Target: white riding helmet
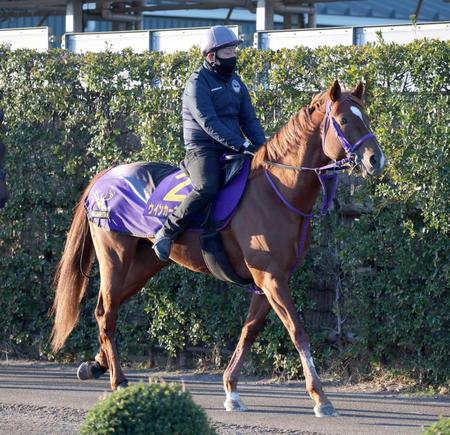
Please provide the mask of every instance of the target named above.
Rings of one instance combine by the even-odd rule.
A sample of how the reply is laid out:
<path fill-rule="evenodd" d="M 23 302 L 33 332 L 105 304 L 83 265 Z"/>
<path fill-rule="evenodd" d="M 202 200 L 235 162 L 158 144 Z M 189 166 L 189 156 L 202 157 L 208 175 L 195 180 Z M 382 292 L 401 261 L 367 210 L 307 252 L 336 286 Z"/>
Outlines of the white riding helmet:
<path fill-rule="evenodd" d="M 205 32 L 202 39 L 201 46 L 201 51 L 204 58 L 208 53 L 217 51 L 219 49 L 231 46 L 237 46 L 243 42 L 242 40 L 238 38 L 232 30 L 224 26 L 218 25 L 212 27 Z"/>

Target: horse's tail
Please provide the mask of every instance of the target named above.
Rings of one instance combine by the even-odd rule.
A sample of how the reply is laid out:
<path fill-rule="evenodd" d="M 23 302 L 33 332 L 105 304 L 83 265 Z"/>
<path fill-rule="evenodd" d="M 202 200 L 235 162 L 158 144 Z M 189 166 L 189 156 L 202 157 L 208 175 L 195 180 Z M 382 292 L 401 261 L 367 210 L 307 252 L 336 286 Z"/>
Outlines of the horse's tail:
<path fill-rule="evenodd" d="M 74 210 L 74 217 L 66 241 L 62 257 L 58 265 L 54 278 L 55 296 L 51 312 L 55 318 L 51 336 L 52 348 L 56 352 L 62 347 L 79 320 L 80 308 L 80 303 L 85 293 L 89 280 L 89 274 L 92 268 L 93 244 L 92 238 L 86 213 L 84 209 L 84 202 L 92 186 L 108 169 L 96 175 L 82 194 L 80 199 Z"/>

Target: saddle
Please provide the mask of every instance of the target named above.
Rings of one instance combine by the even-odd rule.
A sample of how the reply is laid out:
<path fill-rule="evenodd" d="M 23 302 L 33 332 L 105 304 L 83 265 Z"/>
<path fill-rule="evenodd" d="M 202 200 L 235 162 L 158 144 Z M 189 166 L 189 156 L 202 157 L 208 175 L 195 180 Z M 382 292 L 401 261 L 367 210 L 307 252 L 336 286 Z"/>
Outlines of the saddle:
<path fill-rule="evenodd" d="M 225 154 L 221 159 L 222 164 L 220 177 L 221 179 L 220 184 L 222 187 L 232 180 L 235 175 L 243 168 L 246 157 L 241 154 Z M 184 161 L 182 161 L 179 166 L 184 173 L 190 178 L 190 175 Z"/>

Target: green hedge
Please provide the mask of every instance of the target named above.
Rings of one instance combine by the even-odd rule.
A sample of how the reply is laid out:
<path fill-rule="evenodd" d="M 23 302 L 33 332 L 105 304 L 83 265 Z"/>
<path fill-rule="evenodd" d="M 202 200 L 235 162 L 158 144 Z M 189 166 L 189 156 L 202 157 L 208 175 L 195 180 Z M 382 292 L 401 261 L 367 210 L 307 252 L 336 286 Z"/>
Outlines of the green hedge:
<path fill-rule="evenodd" d="M 270 51 L 242 50 L 239 55 L 240 73 L 249 88 L 266 133 L 272 133 L 336 78 L 349 88 L 362 79 L 367 83 L 368 111 L 375 131 L 389 161 L 384 178 L 340 187 L 339 204 L 354 202 L 372 210 L 351 221 L 344 219 L 339 207 L 327 218 L 315 222 L 314 247 L 304 266 L 292 279 L 293 297 L 306 318 L 316 308 L 309 297 L 311 289 L 324 287 L 340 293 L 335 318 L 343 320 L 341 337 L 355 337 L 350 343 L 342 339 L 332 346 L 326 341 L 327 331 L 319 328 L 311 334 L 316 357 L 323 369 L 339 359 L 345 367 L 355 361 L 364 372 L 384 365 L 401 368 L 422 381 L 448 382 L 450 337 L 449 254 L 449 143 L 450 43 L 440 41 L 417 41 L 406 46 L 387 45 Z M 10 51 L 0 47 L 0 94 L 8 128 L 3 138 L 8 147 L 6 163 L 12 196 L 6 208 L 0 212 L 0 262 L 1 272 L 0 349 L 52 358 L 47 341 L 51 322 L 47 314 L 53 295 L 51 282 L 77 198 L 94 173 L 113 164 L 142 160 L 179 160 L 183 157 L 180 100 L 186 78 L 201 63 L 198 51 L 165 55 L 158 53 L 134 54 L 130 52 L 76 55 L 58 49 L 43 53 L 26 50 Z M 173 266 L 161 273 L 121 311 L 118 338 L 123 356 L 146 352 L 157 345 L 162 345 L 173 355 L 189 346 L 208 346 L 215 362 L 225 363 L 224 350 L 234 347 L 245 316 L 249 296 L 240 290 Z M 278 320 L 272 314 L 249 359 L 248 369 L 261 373 L 274 372 L 295 376 L 299 373 L 299 360 Z M 92 357 L 97 347 L 93 310 L 99 275 L 95 268 L 83 310 L 83 318 L 61 354 L 70 359 Z"/>

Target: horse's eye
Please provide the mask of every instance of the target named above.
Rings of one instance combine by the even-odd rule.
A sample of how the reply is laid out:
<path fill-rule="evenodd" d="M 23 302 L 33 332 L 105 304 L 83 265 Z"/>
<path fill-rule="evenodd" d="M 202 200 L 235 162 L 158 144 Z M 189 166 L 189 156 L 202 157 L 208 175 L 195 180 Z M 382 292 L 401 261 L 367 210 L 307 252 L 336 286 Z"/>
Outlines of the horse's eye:
<path fill-rule="evenodd" d="M 346 117 L 342 117 L 341 120 L 341 125 L 345 125 L 349 122 L 348 121 Z"/>

